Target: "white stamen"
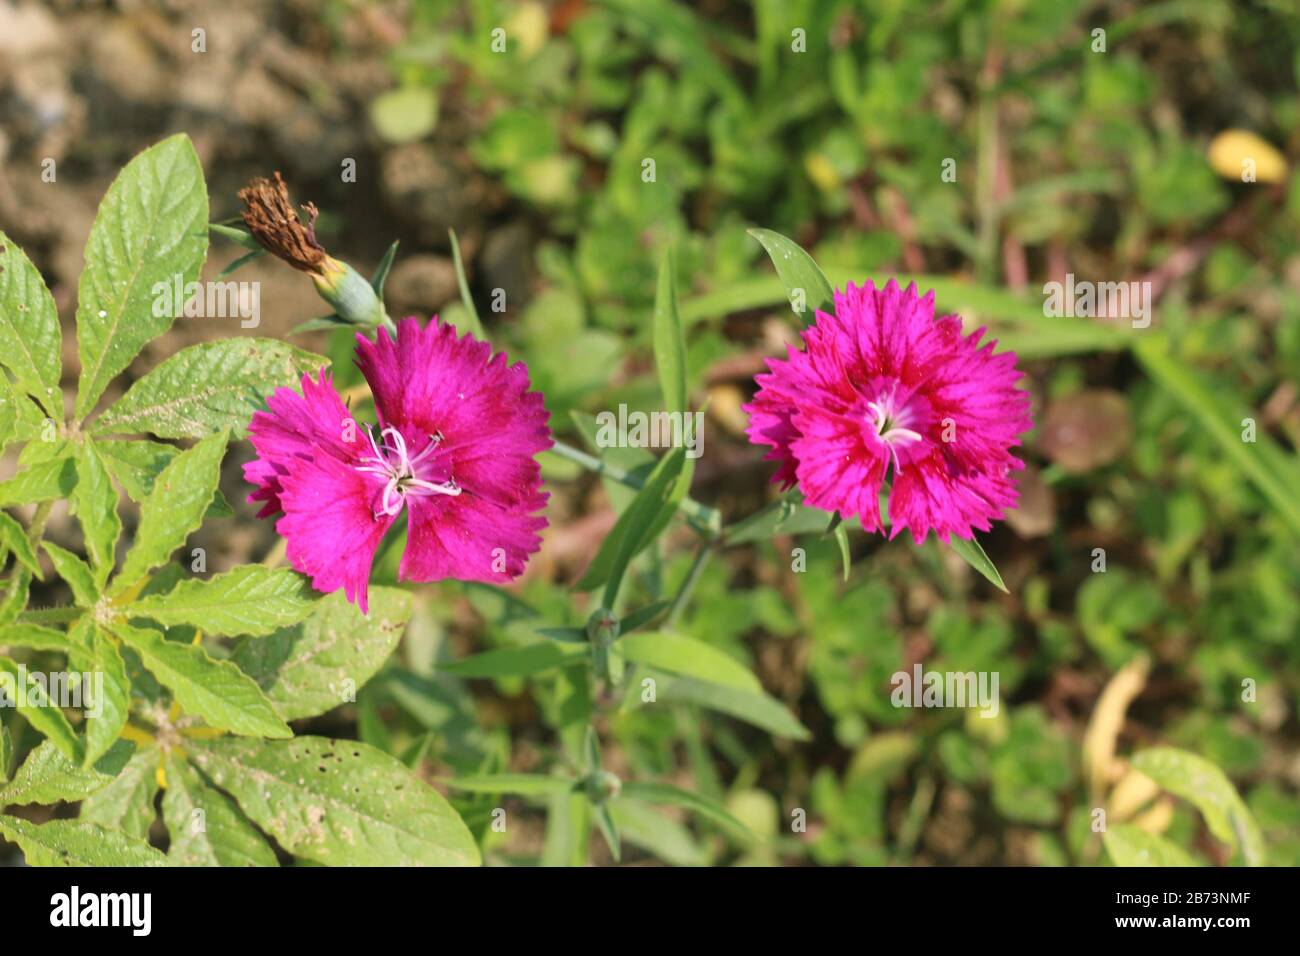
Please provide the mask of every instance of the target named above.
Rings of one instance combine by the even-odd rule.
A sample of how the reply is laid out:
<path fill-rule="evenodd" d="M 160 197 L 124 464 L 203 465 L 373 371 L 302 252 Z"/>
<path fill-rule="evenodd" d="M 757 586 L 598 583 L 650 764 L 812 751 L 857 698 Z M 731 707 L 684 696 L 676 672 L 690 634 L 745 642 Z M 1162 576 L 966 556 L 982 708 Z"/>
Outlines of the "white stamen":
<path fill-rule="evenodd" d="M 386 480 L 376 518 L 381 515 L 392 516 L 399 513 L 408 495 L 422 496 L 435 495 L 458 496 L 462 490 L 453 480 L 440 483 L 417 478 L 414 466 L 436 451 L 444 437 L 440 433 L 429 436 L 429 442 L 417 456 L 411 457 L 404 437 L 398 429 L 389 425 L 381 431 L 380 438 L 385 440 L 382 446 L 377 443 L 372 431 L 367 427 L 367 434 L 374 456 L 363 458 L 356 468 L 359 472 Z"/>

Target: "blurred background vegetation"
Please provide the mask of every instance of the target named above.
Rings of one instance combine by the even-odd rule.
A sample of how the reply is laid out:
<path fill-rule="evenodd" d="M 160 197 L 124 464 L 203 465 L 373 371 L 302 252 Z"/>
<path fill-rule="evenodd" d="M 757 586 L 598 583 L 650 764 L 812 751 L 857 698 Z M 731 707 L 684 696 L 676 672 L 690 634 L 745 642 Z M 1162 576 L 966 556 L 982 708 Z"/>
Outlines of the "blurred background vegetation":
<path fill-rule="evenodd" d="M 771 467 L 742 435 L 753 378 L 799 327 L 750 227 L 775 228 L 808 248 L 835 282 L 908 275 L 1022 353 L 1038 427 L 1026 441 L 1021 507 L 983 541 L 1010 590 L 1001 594 L 945 549 L 850 534 L 854 566 L 846 583 L 833 541 L 782 534 L 729 550 L 706 567 L 678 629 L 749 665 L 802 728 L 708 697 L 660 707 L 597 700 L 605 767 L 624 778 L 665 780 L 723 803 L 766 840 L 758 845 L 700 818 L 622 798 L 614 808 L 632 863 L 1088 865 L 1107 861 L 1090 821 L 1094 806 L 1137 820 L 1210 862 L 1240 862 L 1186 803 L 1161 798 L 1122 808 L 1110 791 L 1134 750 L 1165 743 L 1202 754 L 1231 776 L 1261 825 L 1272 863 L 1300 864 L 1300 532 L 1295 495 L 1300 486 L 1300 181 L 1283 158 L 1300 155 L 1300 15 L 1291 1 L 838 0 L 558 0 L 554 2 L 0 2 L 0 225 L 43 270 L 66 319 L 64 368 L 77 367 L 71 323 L 85 237 L 102 191 L 125 160 L 173 130 L 193 137 L 207 172 L 214 219 L 238 214 L 235 192 L 249 177 L 281 170 L 298 200 L 317 203 L 324 245 L 365 271 L 402 240 L 387 292 L 390 313 L 463 317 L 447 234 L 456 229 L 487 336 L 528 365 L 559 433 L 578 445 L 583 413 L 658 406 L 650 317 L 661 250 L 675 242 L 693 407 L 707 407 L 705 442 L 691 494 L 734 521 L 772 500 Z M 582 767 L 583 689 L 570 668 L 499 680 L 463 679 L 442 665 L 475 652 L 535 639 L 538 625 L 580 624 L 593 605 L 570 591 L 629 494 L 547 455 L 551 523 L 543 549 L 512 594 L 454 584 L 424 587 L 399 654 L 355 702 L 311 723 L 313 731 L 360 736 L 435 778 Z M 496 863 L 608 859 L 567 797 L 482 797 L 460 803 Z M 1151 330 L 1068 335 L 1042 316 L 1042 284 L 1070 273 L 1097 281 L 1148 280 L 1157 298 Z M 996 720 L 961 711 L 894 709 L 888 678 L 919 661 L 928 669 L 999 671 L 1003 706 Z M 212 571 L 265 557 L 276 542 L 243 499 L 238 446 L 223 484 L 237 517 L 205 527 Z M 236 276 L 261 281 L 262 334 L 279 336 L 324 310 L 303 278 L 264 258 Z M 635 566 L 636 603 L 675 591 L 691 564 L 692 534 L 678 526 Z M 1242 183 L 1234 156 L 1211 163 L 1210 142 L 1230 128 L 1262 136 L 1258 182 Z M 238 334 L 231 320 L 182 320 L 139 361 L 141 371 L 189 341 Z M 1128 664 L 1137 690 L 1095 724 L 1107 739 L 1084 746 L 1104 688 Z M 333 356 L 341 385 L 356 384 L 348 335 L 309 334 L 300 343 Z M 214 275 L 241 251 L 215 242 L 206 275 Z M 621 467 L 645 467 L 646 451 L 610 451 Z M 1257 420 L 1258 444 L 1239 441 L 1244 416 Z M 507 832 L 489 832 L 495 806 L 508 808 Z M 398 546 L 382 558 L 379 582 L 394 576 Z M 809 552 L 807 571 L 791 570 L 795 543 Z M 40 181 L 45 158 L 56 160 L 57 182 Z M 205 30 L 206 53 L 191 52 L 193 29 Z"/>

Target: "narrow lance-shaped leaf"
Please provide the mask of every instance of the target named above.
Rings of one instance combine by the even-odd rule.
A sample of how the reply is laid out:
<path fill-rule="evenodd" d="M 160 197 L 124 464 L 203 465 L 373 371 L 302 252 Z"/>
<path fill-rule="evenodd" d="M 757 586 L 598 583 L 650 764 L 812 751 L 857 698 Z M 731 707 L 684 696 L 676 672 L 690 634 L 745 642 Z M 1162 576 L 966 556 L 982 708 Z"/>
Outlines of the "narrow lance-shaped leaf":
<path fill-rule="evenodd" d="M 707 643 L 688 636 L 670 631 L 636 633 L 622 638 L 617 643 L 628 661 L 654 667 L 674 673 L 751 692 L 762 692 L 762 687 L 758 679 L 743 665 L 728 654 Z"/>
<path fill-rule="evenodd" d="M 311 612 L 316 600 L 315 594 L 300 575 L 288 569 L 249 565 L 236 568 L 207 580 L 182 581 L 168 593 L 144 596 L 122 610 L 130 616 L 147 617 L 165 626 L 190 625 L 212 635 L 266 635 L 281 627 L 291 626 L 303 620 Z"/>
<path fill-rule="evenodd" d="M 453 789 L 482 794 L 515 794 L 525 796 L 541 796 L 571 792 L 578 784 L 573 778 L 540 774 L 502 773 L 498 774 L 472 775 L 449 778 L 441 781 Z"/>
<path fill-rule="evenodd" d="M 167 640 L 157 631 L 116 622 L 111 628 L 124 642 L 139 654 L 145 666 L 159 682 L 170 690 L 184 713 L 199 717 L 211 726 L 244 736 L 283 738 L 291 736 L 291 730 L 277 714 L 256 683 L 231 662 L 213 659 L 199 646 Z"/>
<path fill-rule="evenodd" d="M 675 257 L 670 246 L 665 252 L 661 261 L 654 310 L 654 350 L 665 407 L 669 413 L 687 414 L 686 354 L 677 300 L 675 266 Z"/>
<path fill-rule="evenodd" d="M 596 556 L 576 586 L 577 590 L 591 590 L 608 582 L 607 591 L 617 591 L 622 575 L 631 559 L 651 541 L 649 533 L 657 523 L 661 513 L 671 507 L 673 494 L 685 460 L 683 448 L 675 448 L 662 458 L 604 540 Z M 611 606 L 608 597 L 604 604 Z"/>
<path fill-rule="evenodd" d="M 763 729 L 777 736 L 800 740 L 810 739 L 811 734 L 782 703 L 765 693 L 748 691 L 725 685 L 702 681 L 694 678 L 663 675 L 658 680 L 657 700 L 661 703 L 691 703 L 724 713 Z M 635 696 L 639 701 L 639 691 Z"/>
<path fill-rule="evenodd" d="M 176 352 L 138 381 L 94 423 L 94 433 L 149 433 L 161 438 L 202 438 L 226 427 L 237 437 L 245 436 L 251 416 L 277 388 L 298 386 L 303 373 L 314 372 L 330 363 L 326 358 L 276 340 L 257 338 L 223 339 L 191 346 Z"/>
<path fill-rule="evenodd" d="M 733 833 L 747 840 L 757 840 L 756 835 L 743 823 L 722 806 L 694 792 L 664 783 L 651 782 L 624 781 L 621 796 L 631 799 L 642 800 L 649 803 L 682 807 L 723 826 Z"/>
<path fill-rule="evenodd" d="M 984 551 L 978 540 L 973 537 L 967 540 L 952 534 L 948 544 L 952 551 L 957 554 L 971 566 L 1000 590 L 1004 592 L 1008 591 L 996 567 Z"/>
<path fill-rule="evenodd" d="M 468 316 L 468 331 L 477 338 L 486 340 L 481 321 L 471 295 L 457 236 L 454 230 L 448 229 L 449 236 L 460 297 Z"/>
<path fill-rule="evenodd" d="M 762 244 L 774 265 L 793 308 L 807 325 L 814 321 L 816 311 L 834 314 L 834 291 L 828 279 L 809 254 L 787 237 L 767 229 L 751 229 L 748 233 Z"/>
<path fill-rule="evenodd" d="M 1141 341 L 1134 346 L 1134 353 L 1152 379 L 1194 416 L 1204 431 L 1218 446 L 1223 455 L 1248 478 L 1295 534 L 1300 535 L 1300 502 L 1294 493 L 1295 483 L 1300 473 L 1267 434 L 1259 434 L 1253 443 L 1242 441 L 1238 426 L 1243 418 L 1238 409 L 1226 409 L 1224 400 L 1194 371 L 1169 354 L 1167 342 L 1152 337 Z"/>
<path fill-rule="evenodd" d="M 111 595 L 120 594 L 151 570 L 164 562 L 199 527 L 216 490 L 229 433 L 224 430 L 205 439 L 173 458 L 159 475 L 149 496 L 143 503 L 135 541 L 109 591 Z"/>
<path fill-rule="evenodd" d="M 138 154 L 119 174 L 104 197 L 89 236 L 78 292 L 77 323 L 81 373 L 75 413 L 82 418 L 91 410 L 109 382 L 124 369 L 146 343 L 169 329 L 185 302 L 160 300 L 160 288 L 181 288 L 198 279 L 208 246 L 208 197 L 201 166 L 189 138 L 177 134 Z"/>

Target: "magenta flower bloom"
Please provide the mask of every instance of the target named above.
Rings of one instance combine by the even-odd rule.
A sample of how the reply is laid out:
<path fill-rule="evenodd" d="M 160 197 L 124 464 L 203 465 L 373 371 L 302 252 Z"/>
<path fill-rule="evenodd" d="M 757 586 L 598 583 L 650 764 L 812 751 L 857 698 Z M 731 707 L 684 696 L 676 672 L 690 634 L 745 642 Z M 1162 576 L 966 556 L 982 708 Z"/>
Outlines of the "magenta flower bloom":
<path fill-rule="evenodd" d="M 379 422 L 376 429 L 359 427 L 322 368 L 317 378 L 303 376 L 301 393 L 282 387 L 267 401 L 269 410 L 254 414 L 248 435 L 259 457 L 244 466 L 245 478 L 258 487 L 248 500 L 265 502 L 259 518 L 283 512 L 275 527 L 286 540 L 288 560 L 323 593 L 340 589 L 366 612 L 368 581 L 380 540 L 406 509 L 409 539 L 399 567 L 399 579 L 413 581 L 458 580 L 506 583 L 522 573 L 529 555 L 537 551 L 546 519 L 536 514 L 546 503 L 535 454 L 552 446 L 542 394 L 531 391 L 525 364 L 506 365 L 506 356 L 467 334 L 458 337 L 453 326 L 434 320 L 424 326 L 412 317 L 399 322 L 396 341 L 383 329 L 374 341 L 357 335 L 357 363 L 374 395 Z"/>
<path fill-rule="evenodd" d="M 946 543 L 952 533 L 967 540 L 1018 502 L 1018 490 L 1011 472 L 1024 467 L 1009 451 L 1031 427 L 1028 394 L 1014 386 L 1019 377 L 1014 353 L 993 354 L 994 341 L 980 346 L 983 328 L 964 338 L 959 316 L 934 317 L 934 292 L 919 298 L 914 285 L 902 291 L 892 279 L 885 288 L 849 286 L 835 297 L 835 316 L 818 311 L 814 324 L 803 332 L 804 351 L 790 349 L 786 360 L 768 359 L 769 373 L 755 377 L 760 388 L 747 410 L 751 442 L 773 446 L 766 459 L 781 463 L 774 479 L 787 488 L 797 484 L 807 505 L 859 519 L 867 531 L 882 530 L 879 495 L 888 475 L 893 482 L 887 509 L 893 537 L 906 527 L 920 544 L 932 529 Z"/>

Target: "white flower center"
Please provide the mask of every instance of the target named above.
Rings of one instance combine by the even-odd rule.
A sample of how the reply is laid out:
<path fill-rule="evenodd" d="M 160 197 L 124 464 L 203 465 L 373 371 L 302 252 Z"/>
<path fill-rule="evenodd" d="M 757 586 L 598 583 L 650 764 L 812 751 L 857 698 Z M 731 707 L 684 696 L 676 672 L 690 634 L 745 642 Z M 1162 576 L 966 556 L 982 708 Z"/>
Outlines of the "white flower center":
<path fill-rule="evenodd" d="M 382 446 L 376 443 L 373 433 L 367 428 L 367 433 L 373 454 L 363 459 L 357 470 L 385 481 L 380 508 L 375 517 L 396 515 L 401 509 L 407 496 L 449 495 L 458 496 L 462 490 L 453 479 L 445 482 L 432 482 L 419 477 L 415 468 L 436 450 L 442 439 L 440 434 L 433 435 L 423 450 L 414 457 L 410 457 L 404 437 L 395 427 L 389 426 L 381 431 Z"/>
<path fill-rule="evenodd" d="M 876 401 L 867 404 L 874 417 L 873 427 L 877 435 L 889 448 L 896 475 L 900 467 L 897 451 L 922 440 L 922 435 L 909 427 L 914 421 L 914 413 L 907 404 L 897 402 L 895 390 L 891 390 L 881 394 Z"/>

